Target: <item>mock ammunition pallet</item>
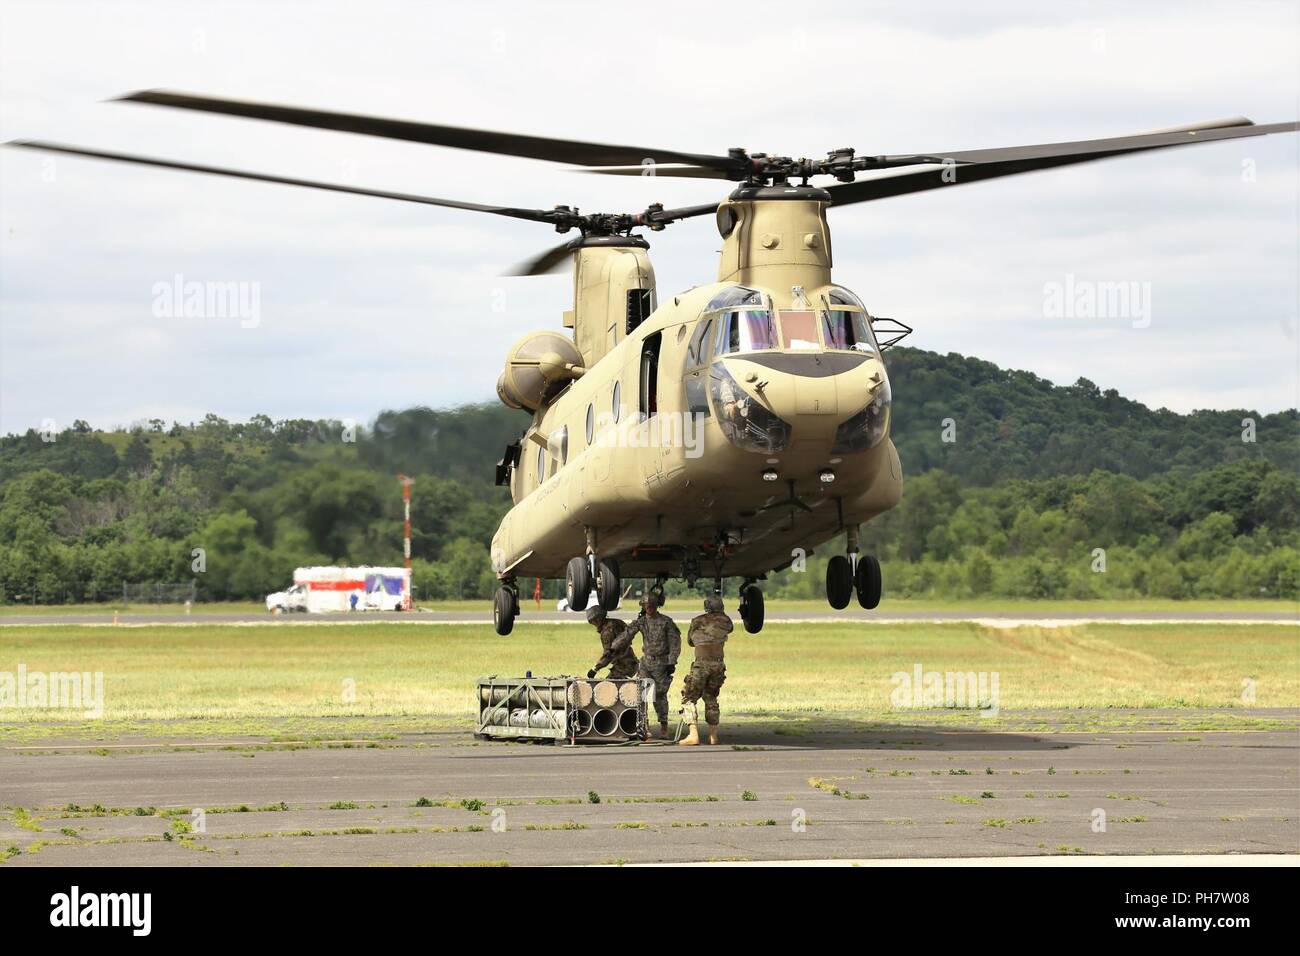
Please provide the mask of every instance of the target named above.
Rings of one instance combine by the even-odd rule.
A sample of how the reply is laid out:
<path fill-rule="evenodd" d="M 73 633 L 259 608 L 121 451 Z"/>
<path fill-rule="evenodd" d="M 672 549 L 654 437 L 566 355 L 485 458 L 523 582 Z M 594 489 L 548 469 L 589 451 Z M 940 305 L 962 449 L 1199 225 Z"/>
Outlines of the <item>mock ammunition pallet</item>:
<path fill-rule="evenodd" d="M 648 710 L 655 692 L 654 681 L 640 678 L 596 680 L 567 677 L 543 678 L 501 678 L 493 677 L 478 679 L 476 695 L 478 710 L 475 737 L 536 738 L 577 743 L 624 743 L 646 739 Z"/>

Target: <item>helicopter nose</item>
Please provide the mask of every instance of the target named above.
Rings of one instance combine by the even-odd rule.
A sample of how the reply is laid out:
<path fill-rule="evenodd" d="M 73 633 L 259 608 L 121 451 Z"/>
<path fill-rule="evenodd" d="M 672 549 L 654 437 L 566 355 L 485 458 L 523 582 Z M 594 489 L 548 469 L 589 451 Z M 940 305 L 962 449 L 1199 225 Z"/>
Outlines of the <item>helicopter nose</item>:
<path fill-rule="evenodd" d="M 870 400 L 873 376 L 881 374 L 878 360 L 867 353 L 841 352 L 779 352 L 732 357 L 725 361 L 734 379 L 763 402 L 772 413 L 793 426 L 798 421 L 804 422 L 807 431 L 834 430 L 834 422 L 851 414 Z"/>

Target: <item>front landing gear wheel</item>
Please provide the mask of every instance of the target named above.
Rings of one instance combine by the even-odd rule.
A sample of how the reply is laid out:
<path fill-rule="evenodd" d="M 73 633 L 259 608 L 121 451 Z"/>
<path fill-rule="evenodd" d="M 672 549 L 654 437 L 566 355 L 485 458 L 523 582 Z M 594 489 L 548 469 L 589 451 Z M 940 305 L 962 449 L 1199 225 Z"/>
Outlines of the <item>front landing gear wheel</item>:
<path fill-rule="evenodd" d="M 764 621 L 764 599 L 762 591 L 757 584 L 748 584 L 742 588 L 739 612 L 747 632 L 753 634 L 761 631 Z"/>
<path fill-rule="evenodd" d="M 584 556 L 571 559 L 568 563 L 566 570 L 566 598 L 570 611 L 583 611 L 587 608 L 592 588 L 592 575 L 589 564 L 588 558 Z"/>
<path fill-rule="evenodd" d="M 859 558 L 855 584 L 858 600 L 861 606 L 866 609 L 874 609 L 879 605 L 882 594 L 882 577 L 880 563 L 874 556 L 866 555 Z"/>
<path fill-rule="evenodd" d="M 495 591 L 493 612 L 496 634 L 504 636 L 511 633 L 515 617 L 519 611 L 514 593 L 509 589 L 503 586 Z"/>
<path fill-rule="evenodd" d="M 826 570 L 826 596 L 831 607 L 837 610 L 842 610 L 848 606 L 854 590 L 853 569 L 847 557 L 840 555 L 834 555 L 829 560 Z"/>
<path fill-rule="evenodd" d="M 621 592 L 618 564 L 614 559 L 601 559 L 598 564 L 596 579 L 596 589 L 599 605 L 607 611 L 612 611 L 617 608 Z"/>

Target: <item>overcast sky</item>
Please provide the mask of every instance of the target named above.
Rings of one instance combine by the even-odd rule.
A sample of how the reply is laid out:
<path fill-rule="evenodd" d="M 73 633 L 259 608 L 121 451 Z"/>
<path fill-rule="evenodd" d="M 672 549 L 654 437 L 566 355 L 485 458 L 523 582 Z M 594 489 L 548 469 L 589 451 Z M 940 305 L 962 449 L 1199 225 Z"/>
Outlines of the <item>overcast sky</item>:
<path fill-rule="evenodd" d="M 468 126 L 716 153 L 734 146 L 798 156 L 850 145 L 864 153 L 935 152 L 1112 135 L 1242 114 L 1264 124 L 1300 117 L 1297 3 L 1043 4 L 940 4 L 460 3 L 2 3 L 0 26 L 0 139 L 37 138 L 259 171 L 499 204 L 619 211 L 719 200 L 727 187 L 714 181 L 587 177 L 552 164 L 102 100 L 130 90 L 159 87 Z M 527 330 L 558 327 L 571 295 L 567 276 L 499 279 L 497 272 L 558 240 L 546 226 L 428 207 L 105 163 L 0 149 L 0 432 L 83 418 L 101 427 L 157 418 L 337 417 L 368 421 L 380 409 L 490 399 L 507 346 Z M 1299 389 L 1297 135 L 1290 134 L 1161 152 L 832 210 L 837 280 L 858 292 L 874 314 L 896 316 L 917 328 L 909 345 L 970 354 L 1067 384 L 1082 376 L 1153 406 L 1274 410 L 1297 405 Z M 1073 281 L 1150 283 L 1151 321 L 1046 317 L 1044 285 Z M 661 296 L 715 279 L 718 238 L 710 216 L 650 236 Z M 175 278 L 256 283 L 261 319 L 157 317 L 154 287 Z"/>

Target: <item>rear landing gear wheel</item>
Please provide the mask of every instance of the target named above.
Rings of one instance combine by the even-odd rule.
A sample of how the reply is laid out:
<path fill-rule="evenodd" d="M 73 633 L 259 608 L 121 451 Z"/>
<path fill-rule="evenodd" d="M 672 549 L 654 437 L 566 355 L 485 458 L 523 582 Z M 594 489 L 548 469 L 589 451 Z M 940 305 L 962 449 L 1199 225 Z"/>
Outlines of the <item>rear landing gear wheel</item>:
<path fill-rule="evenodd" d="M 569 609 L 575 611 L 583 611 L 587 608 L 592 588 L 592 575 L 589 564 L 588 558 L 584 556 L 571 559 L 568 563 L 566 570 L 566 597 Z"/>
<path fill-rule="evenodd" d="M 621 586 L 617 561 L 610 559 L 603 559 L 598 562 L 595 588 L 600 606 L 607 611 L 612 611 L 616 609 L 620 598 Z"/>
<path fill-rule="evenodd" d="M 882 575 L 879 561 L 874 556 L 866 555 L 859 558 L 857 568 L 855 585 L 859 604 L 866 609 L 874 609 L 879 605 L 882 594 Z"/>
<path fill-rule="evenodd" d="M 764 596 L 758 585 L 752 583 L 744 586 L 741 591 L 741 597 L 739 612 L 747 632 L 753 634 L 761 631 L 764 621 Z"/>
<path fill-rule="evenodd" d="M 826 595 L 829 603 L 835 610 L 841 610 L 847 607 L 853 594 L 854 586 L 854 575 L 852 566 L 847 557 L 840 555 L 834 555 L 829 560 L 826 570 Z"/>
<path fill-rule="evenodd" d="M 494 625 L 497 634 L 504 636 L 511 633 L 515 617 L 518 612 L 517 602 L 514 593 L 509 589 L 503 586 L 497 589 L 494 595 L 494 605 L 493 609 Z"/>

